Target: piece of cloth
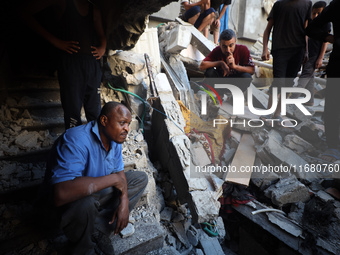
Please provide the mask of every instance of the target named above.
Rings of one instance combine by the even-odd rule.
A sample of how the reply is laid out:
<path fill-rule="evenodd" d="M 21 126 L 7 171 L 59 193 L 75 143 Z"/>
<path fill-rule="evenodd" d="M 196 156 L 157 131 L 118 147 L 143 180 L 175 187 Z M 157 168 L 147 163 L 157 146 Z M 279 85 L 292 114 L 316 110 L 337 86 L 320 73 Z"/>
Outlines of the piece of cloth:
<path fill-rule="evenodd" d="M 340 65 L 340 16 L 338 12 L 340 8 L 340 0 L 334 0 L 324 9 L 322 13 L 311 22 L 306 29 L 307 35 L 321 41 L 325 41 L 325 39 L 329 34 L 322 29 L 327 23 L 331 22 L 333 26 L 334 37 L 335 41 L 333 45 L 333 48 L 326 71 L 327 75 L 327 79 L 325 103 L 324 117 L 326 141 L 329 148 L 336 148 L 339 144 L 340 111 L 340 102 L 339 98 L 340 92 L 340 88 L 338 80 L 340 77 L 338 69 Z"/>
<path fill-rule="evenodd" d="M 221 203 L 221 208 L 220 210 L 226 213 L 232 213 L 232 206 L 236 206 L 236 207 L 240 204 L 245 204 L 255 199 L 255 198 L 244 186 L 225 182 L 222 187 L 223 191 L 223 195 L 217 200 Z"/>
<path fill-rule="evenodd" d="M 301 47 L 305 47 L 306 43 L 305 38 L 305 22 L 310 19 L 311 15 L 312 7 L 312 2 L 309 0 L 300 0 L 296 1 L 288 0 L 280 0 L 276 1 L 267 19 L 273 19 L 274 23 L 272 37 L 272 51 L 279 49 L 294 48 Z"/>
<path fill-rule="evenodd" d="M 254 64 L 250 55 L 249 51 L 247 47 L 243 45 L 236 44 L 235 49 L 233 56 L 235 60 L 235 64 L 237 65 L 254 67 Z M 220 46 L 218 46 L 214 49 L 213 49 L 203 61 L 212 61 L 210 62 L 217 61 L 222 61 L 226 62 L 226 57 L 222 52 Z M 238 73 L 235 69 L 230 69 L 230 73 L 229 75 L 237 74 Z"/>
<path fill-rule="evenodd" d="M 115 229 L 116 221 L 111 225 L 107 223 L 111 221 L 115 211 L 118 207 L 120 202 L 120 191 L 113 187 L 111 187 L 70 203 L 59 208 L 60 220 L 61 218 L 60 225 L 71 244 L 71 254 L 75 255 L 94 254 L 94 248 L 96 244 L 92 240 L 92 235 L 96 229 L 107 235 L 108 235 Z M 125 173 L 127 181 L 127 185 L 129 202 L 129 210 L 132 210 L 142 195 L 148 182 L 148 177 L 144 172 L 134 171 L 129 171 Z"/>
<path fill-rule="evenodd" d="M 220 163 L 224 152 L 226 139 L 230 138 L 231 128 L 229 124 L 223 125 L 218 125 L 215 127 L 213 127 L 213 121 L 204 121 L 198 116 L 194 113 L 189 110 L 181 101 L 177 101 L 179 104 L 182 113 L 186 123 L 185 129 L 184 130 L 189 139 L 197 141 L 203 145 L 203 147 L 209 158 L 214 165 Z M 226 120 L 223 116 L 219 115 L 215 119 L 222 119 Z"/>
<path fill-rule="evenodd" d="M 322 46 L 323 42 L 319 40 L 314 39 L 309 37 L 308 40 L 308 50 L 309 56 L 310 58 L 317 57 L 321 54 L 320 53 Z M 323 30 L 328 33 L 332 32 L 331 31 L 331 23 L 328 22 L 328 23 L 324 25 Z"/>
<path fill-rule="evenodd" d="M 46 170 L 51 171 L 51 173 L 46 174 L 51 176 L 51 183 L 53 184 L 74 179 L 74 178 L 83 176 L 98 177 L 121 171 L 125 168 L 124 167 L 122 156 L 122 149 L 121 144 L 118 144 L 113 141 L 111 143 L 110 151 L 106 151 L 100 139 L 97 121 L 92 121 L 85 125 L 80 126 L 67 130 L 57 141 L 51 153 L 50 162 L 47 163 L 50 168 Z"/>
<path fill-rule="evenodd" d="M 60 94 L 64 115 L 65 129 L 80 125 L 82 124 L 81 117 L 81 109 L 83 105 L 87 121 L 95 120 L 99 116 L 101 105 L 100 97 L 101 69 L 99 62 L 91 53 L 92 49 L 91 46 L 99 46 L 99 40 L 94 25 L 93 8 L 93 4 L 89 3 L 89 8 L 87 16 L 82 16 L 78 11 L 73 0 L 66 1 L 65 11 L 58 23 L 57 36 L 61 39 L 67 41 L 78 41 L 80 49 L 77 53 L 70 54 L 64 51 L 60 51 L 57 67 L 58 79 L 60 86 Z"/>
<path fill-rule="evenodd" d="M 212 8 L 210 8 L 206 10 L 201 13 L 194 24 L 195 29 L 196 28 L 200 28 L 199 27 L 202 23 L 205 18 L 212 13 L 213 13 L 216 11 Z"/>

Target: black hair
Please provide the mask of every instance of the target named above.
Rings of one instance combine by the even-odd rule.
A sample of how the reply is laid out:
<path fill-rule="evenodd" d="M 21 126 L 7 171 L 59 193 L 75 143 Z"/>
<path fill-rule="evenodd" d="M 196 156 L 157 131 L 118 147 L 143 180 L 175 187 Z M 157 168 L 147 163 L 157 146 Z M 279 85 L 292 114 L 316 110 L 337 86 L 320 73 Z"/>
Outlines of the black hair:
<path fill-rule="evenodd" d="M 321 8 L 325 8 L 327 4 L 325 1 L 317 1 L 319 2 L 315 2 L 312 8 L 315 9 Z"/>
<path fill-rule="evenodd" d="M 234 36 L 236 39 L 236 35 L 234 31 L 230 29 L 225 29 L 227 30 L 222 31 L 219 38 L 219 41 L 224 40 L 224 41 L 228 41 L 231 40 Z"/>
<path fill-rule="evenodd" d="M 112 112 L 113 111 L 119 106 L 124 106 L 124 107 L 126 106 L 121 103 L 112 101 L 110 102 L 109 102 L 104 105 L 98 118 L 98 122 L 100 122 L 100 117 L 104 115 L 105 116 L 109 117 Z"/>

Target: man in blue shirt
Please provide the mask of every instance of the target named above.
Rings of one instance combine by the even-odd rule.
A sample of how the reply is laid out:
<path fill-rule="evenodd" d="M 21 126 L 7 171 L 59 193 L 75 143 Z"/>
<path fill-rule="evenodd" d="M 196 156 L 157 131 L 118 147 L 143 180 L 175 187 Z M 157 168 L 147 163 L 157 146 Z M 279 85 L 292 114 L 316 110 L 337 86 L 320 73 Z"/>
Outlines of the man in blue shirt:
<path fill-rule="evenodd" d="M 140 198 L 147 184 L 147 175 L 143 172 L 134 171 L 124 172 L 124 166 L 122 156 L 122 144 L 126 139 L 132 117 L 130 112 L 124 105 L 114 102 L 108 102 L 103 108 L 97 121 L 93 121 L 88 124 L 69 129 L 54 144 L 47 167 L 47 179 L 53 191 L 53 201 L 59 212 L 61 217 L 60 225 L 71 244 L 71 254 L 95 254 L 95 244 L 90 237 L 94 234 L 96 220 L 101 216 L 109 217 L 107 226 L 116 234 L 128 225 L 129 211 L 133 209 Z"/>

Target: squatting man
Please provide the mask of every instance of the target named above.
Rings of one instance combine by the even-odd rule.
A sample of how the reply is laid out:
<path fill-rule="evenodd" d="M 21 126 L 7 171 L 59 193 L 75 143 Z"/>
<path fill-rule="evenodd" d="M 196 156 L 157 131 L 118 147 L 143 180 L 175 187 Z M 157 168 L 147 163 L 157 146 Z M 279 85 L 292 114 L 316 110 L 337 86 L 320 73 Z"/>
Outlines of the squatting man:
<path fill-rule="evenodd" d="M 57 139 L 51 151 L 47 165 L 46 179 L 51 191 L 51 202 L 53 201 L 53 208 L 58 211 L 60 219 L 60 225 L 70 242 L 70 254 L 94 254 L 98 248 L 92 238 L 95 231 L 108 234 L 113 232 L 117 234 L 127 226 L 129 219 L 129 213 L 134 207 L 140 198 L 148 182 L 147 176 L 144 172 L 134 171 L 124 172 L 124 167 L 122 155 L 122 144 L 125 140 L 129 131 L 129 125 L 132 119 L 130 111 L 122 103 L 110 102 L 104 105 L 97 120 L 92 121 L 87 124 L 69 129 Z"/>

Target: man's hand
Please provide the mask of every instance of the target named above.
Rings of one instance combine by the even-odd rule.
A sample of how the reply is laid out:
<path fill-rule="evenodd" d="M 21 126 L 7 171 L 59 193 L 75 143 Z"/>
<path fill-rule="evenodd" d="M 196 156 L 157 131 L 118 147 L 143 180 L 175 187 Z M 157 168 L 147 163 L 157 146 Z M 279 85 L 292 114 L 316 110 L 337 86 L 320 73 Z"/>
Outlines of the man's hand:
<path fill-rule="evenodd" d="M 265 62 L 265 60 L 269 60 L 270 58 L 270 54 L 268 50 L 268 49 L 264 51 L 263 52 L 261 57 L 263 61 L 264 60 Z"/>
<path fill-rule="evenodd" d="M 322 60 L 322 58 L 318 58 L 316 61 L 315 65 L 315 69 L 319 69 L 322 65 L 323 58 Z"/>
<path fill-rule="evenodd" d="M 109 223 L 109 224 L 113 224 L 117 216 L 117 222 L 114 234 L 118 234 L 119 233 L 127 226 L 129 219 L 129 201 L 126 195 L 121 198 L 121 202 L 118 208 L 114 214 L 112 219 Z"/>
<path fill-rule="evenodd" d="M 223 72 L 223 77 L 224 77 L 229 75 L 230 69 L 227 64 L 223 61 L 220 61 L 220 67 L 222 68 Z"/>
<path fill-rule="evenodd" d="M 220 27 L 220 21 L 221 20 L 217 19 L 213 22 L 214 26 L 219 27 Z"/>
<path fill-rule="evenodd" d="M 92 51 L 91 52 L 96 59 L 99 60 L 105 53 L 105 48 L 103 47 L 96 47 L 92 46 L 90 47 L 94 50 Z"/>
<path fill-rule="evenodd" d="M 75 41 L 66 41 L 58 39 L 55 39 L 52 43 L 55 47 L 70 54 L 77 53 L 80 48 L 79 46 L 79 42 Z"/>
<path fill-rule="evenodd" d="M 309 52 L 307 51 L 305 51 L 303 60 L 303 64 L 305 64 L 309 59 Z"/>
<path fill-rule="evenodd" d="M 226 59 L 227 64 L 231 69 L 235 69 L 236 66 L 235 61 L 235 60 L 232 53 L 229 53 L 229 55 Z"/>

